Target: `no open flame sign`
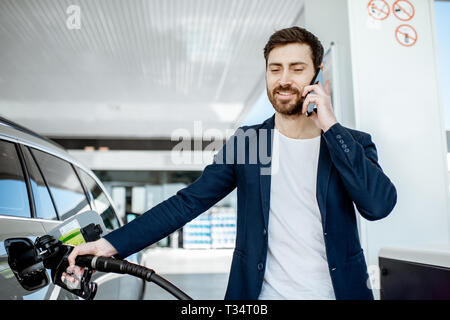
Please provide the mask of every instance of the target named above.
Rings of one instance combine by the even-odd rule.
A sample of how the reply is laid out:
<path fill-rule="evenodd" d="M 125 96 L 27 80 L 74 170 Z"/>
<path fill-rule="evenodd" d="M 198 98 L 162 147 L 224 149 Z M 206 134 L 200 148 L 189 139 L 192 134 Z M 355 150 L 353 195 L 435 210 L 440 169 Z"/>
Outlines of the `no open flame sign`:
<path fill-rule="evenodd" d="M 388 4 L 385 0 L 372 0 L 368 3 L 367 8 L 370 16 L 375 19 L 379 20 L 383 20 L 387 18 L 389 16 L 390 12 L 390 8 Z"/>

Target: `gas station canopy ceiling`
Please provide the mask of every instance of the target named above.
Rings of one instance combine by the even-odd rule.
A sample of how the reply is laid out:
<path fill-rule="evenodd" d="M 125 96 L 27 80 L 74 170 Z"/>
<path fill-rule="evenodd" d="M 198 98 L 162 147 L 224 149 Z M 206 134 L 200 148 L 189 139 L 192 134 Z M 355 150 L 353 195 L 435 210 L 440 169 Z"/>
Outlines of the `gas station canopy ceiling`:
<path fill-rule="evenodd" d="M 193 132 L 193 121 L 200 121 L 203 129 L 213 128 L 224 130 L 233 126 L 252 105 L 256 99 L 265 89 L 263 48 L 270 35 L 276 30 L 299 23 L 304 1 L 292 0 L 162 0 L 156 1 L 134 0 L 41 0 L 37 1 L 17 0 L 0 0 L 0 115 L 8 118 L 42 134 L 54 137 L 170 137 L 175 129 L 182 128 Z"/>

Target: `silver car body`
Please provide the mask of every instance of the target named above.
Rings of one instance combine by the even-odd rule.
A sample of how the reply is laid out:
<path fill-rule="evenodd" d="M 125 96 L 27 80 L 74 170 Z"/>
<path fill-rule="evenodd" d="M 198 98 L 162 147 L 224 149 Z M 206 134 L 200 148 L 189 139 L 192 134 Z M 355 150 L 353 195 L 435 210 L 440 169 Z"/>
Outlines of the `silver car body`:
<path fill-rule="evenodd" d="M 34 241 L 36 237 L 44 235 L 63 222 L 56 220 L 47 220 L 40 218 L 29 218 L 4 215 L 0 205 L 0 299 L 64 299 L 78 299 L 78 297 L 51 283 L 46 287 L 31 292 L 22 288 L 9 267 L 7 260 L 7 255 L 4 244 L 4 239 L 16 237 L 26 237 Z M 6 141 L 39 150 L 57 157 L 81 169 L 91 177 L 103 191 L 115 212 L 114 204 L 104 187 L 93 172 L 74 159 L 66 150 L 46 139 L 12 123 L 0 119 L 0 141 Z M 91 279 L 98 284 L 98 290 L 95 299 L 115 300 L 120 299 L 141 299 L 144 291 L 144 282 L 140 279 L 125 275 L 111 274 L 96 272 Z M 130 262 L 142 264 L 142 253 L 138 253 L 126 258 Z M 117 219 L 120 226 L 124 225 L 121 220 Z"/>

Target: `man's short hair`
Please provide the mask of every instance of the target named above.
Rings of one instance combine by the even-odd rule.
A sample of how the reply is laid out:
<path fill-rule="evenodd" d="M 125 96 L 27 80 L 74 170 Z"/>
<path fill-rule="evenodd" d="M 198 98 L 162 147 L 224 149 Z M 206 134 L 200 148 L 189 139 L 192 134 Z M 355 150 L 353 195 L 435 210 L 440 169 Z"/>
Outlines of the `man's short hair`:
<path fill-rule="evenodd" d="M 266 67 L 267 69 L 268 58 L 270 51 L 276 47 L 292 43 L 298 43 L 307 44 L 311 48 L 312 54 L 312 60 L 314 65 L 314 69 L 317 70 L 322 62 L 324 51 L 322 44 L 316 36 L 310 32 L 303 28 L 295 26 L 279 30 L 272 34 L 264 48 L 264 55 L 266 63 Z"/>

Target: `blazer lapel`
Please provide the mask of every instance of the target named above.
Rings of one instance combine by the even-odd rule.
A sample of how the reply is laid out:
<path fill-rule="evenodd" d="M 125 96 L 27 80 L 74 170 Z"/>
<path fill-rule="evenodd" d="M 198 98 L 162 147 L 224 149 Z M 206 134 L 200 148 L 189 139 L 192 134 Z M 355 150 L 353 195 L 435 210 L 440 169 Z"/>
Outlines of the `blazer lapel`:
<path fill-rule="evenodd" d="M 260 178 L 260 188 L 264 222 L 266 228 L 267 230 L 268 225 L 270 205 L 271 174 L 268 174 L 271 168 L 272 162 L 272 154 L 274 123 L 275 113 L 271 118 L 267 119 L 263 124 L 260 129 L 266 129 L 267 145 L 267 150 L 262 151 L 265 156 L 267 154 L 269 160 L 267 164 L 264 164 L 258 161 L 260 172 L 259 176 Z M 323 138 L 323 129 L 320 141 L 320 146 L 317 177 L 316 192 L 316 197 L 321 215 L 323 228 L 325 231 L 326 223 L 326 203 L 329 180 L 331 172 L 331 160 L 325 140 Z"/>
<path fill-rule="evenodd" d="M 258 155 L 261 155 L 261 153 L 269 159 L 268 164 L 263 164 L 260 159 L 258 162 L 259 166 L 260 188 L 262 205 L 264 222 L 265 227 L 267 230 L 268 225 L 270 202 L 270 197 L 271 175 L 270 173 L 272 161 L 272 151 L 274 122 L 275 114 L 270 118 L 268 118 L 260 129 L 265 130 L 267 141 L 267 150 L 263 150 L 259 149 Z M 261 148 L 260 141 L 259 139 L 258 142 L 259 148 Z M 260 138 L 263 132 L 259 132 L 259 136 Z"/>
<path fill-rule="evenodd" d="M 321 214 L 323 229 L 325 232 L 326 228 L 326 203 L 329 181 L 331 173 L 331 160 L 326 142 L 323 136 L 323 130 L 322 130 L 319 155 L 317 175 L 316 192 L 316 197 L 319 208 Z"/>

